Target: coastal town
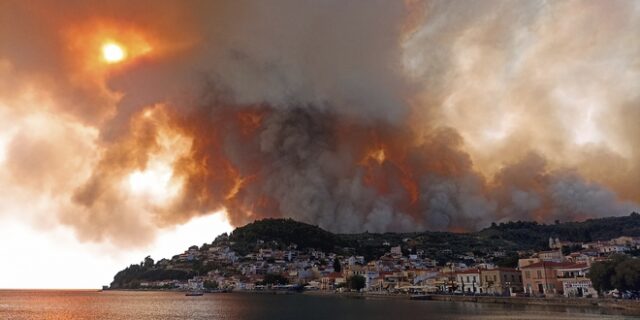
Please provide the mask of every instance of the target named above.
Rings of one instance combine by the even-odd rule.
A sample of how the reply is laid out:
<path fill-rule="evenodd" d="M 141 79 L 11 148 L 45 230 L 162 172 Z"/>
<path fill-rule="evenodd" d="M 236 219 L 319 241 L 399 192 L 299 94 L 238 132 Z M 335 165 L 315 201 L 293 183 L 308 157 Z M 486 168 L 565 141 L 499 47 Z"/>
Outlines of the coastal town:
<path fill-rule="evenodd" d="M 210 270 L 202 274 L 197 274 L 187 279 L 161 279 L 136 282 L 135 289 L 162 289 L 192 291 L 237 291 L 302 290 L 337 293 L 349 291 L 375 294 L 396 295 L 438 294 L 488 296 L 595 298 L 603 294 L 620 296 L 624 294 L 615 290 L 604 293 L 597 290 L 588 275 L 594 264 L 640 249 L 640 237 L 621 236 L 607 241 L 585 242 L 580 243 L 564 241 L 559 238 L 549 238 L 548 250 L 518 252 L 517 266 L 501 267 L 492 262 L 506 254 L 497 250 L 488 256 L 478 257 L 472 251 L 457 257 L 459 262 L 440 263 L 432 258 L 426 256 L 423 250 L 412 250 L 408 244 L 413 240 L 405 237 L 400 244 L 381 243 L 387 250 L 381 257 L 367 261 L 362 255 L 344 255 L 311 248 L 300 249 L 294 242 L 284 248 L 279 244 L 257 239 L 255 245 L 256 250 L 242 255 L 232 249 L 234 244 L 227 234 L 222 234 L 211 244 L 190 247 L 184 252 L 169 259 L 163 259 L 156 262 L 149 258 L 143 263 L 153 270 L 159 269 L 177 272 L 192 272 L 194 264 L 208 266 Z"/>

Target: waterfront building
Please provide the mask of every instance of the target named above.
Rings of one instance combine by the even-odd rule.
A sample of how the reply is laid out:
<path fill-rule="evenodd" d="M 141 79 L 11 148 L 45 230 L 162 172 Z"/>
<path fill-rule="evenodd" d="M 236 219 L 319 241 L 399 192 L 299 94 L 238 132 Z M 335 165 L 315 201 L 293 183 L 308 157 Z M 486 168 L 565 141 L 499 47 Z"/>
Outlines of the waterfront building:
<path fill-rule="evenodd" d="M 496 268 L 492 269 L 481 269 L 481 274 L 482 286 L 484 293 L 504 295 L 510 295 L 514 293 L 523 291 L 522 276 L 520 270 L 509 268 Z"/>
<path fill-rule="evenodd" d="M 562 284 L 557 277 L 557 269 L 573 264 L 571 263 L 561 263 L 550 261 L 539 261 L 541 262 L 534 263 L 521 268 L 523 285 L 525 292 L 534 295 L 552 295 L 561 294 L 563 291 Z"/>
<path fill-rule="evenodd" d="M 564 296 L 569 297 L 597 297 L 598 295 L 597 290 L 595 290 L 591 281 L 587 276 L 590 267 L 586 264 L 579 263 L 577 264 L 572 264 L 557 268 L 557 277 L 562 286 Z"/>
<path fill-rule="evenodd" d="M 456 291 L 460 292 L 473 293 L 483 293 L 482 283 L 481 278 L 481 269 L 467 269 L 469 270 L 460 271 L 456 272 L 456 280 L 458 287 Z"/>

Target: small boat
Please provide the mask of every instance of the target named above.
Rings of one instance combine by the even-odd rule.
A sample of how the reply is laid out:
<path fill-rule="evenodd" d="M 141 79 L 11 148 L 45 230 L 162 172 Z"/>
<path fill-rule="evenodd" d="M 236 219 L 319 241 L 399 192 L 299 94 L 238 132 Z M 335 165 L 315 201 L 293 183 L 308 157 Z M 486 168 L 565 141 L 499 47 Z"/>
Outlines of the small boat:
<path fill-rule="evenodd" d="M 203 296 L 204 293 L 203 292 L 199 292 L 196 291 L 192 292 L 188 292 L 184 295 L 187 296 Z"/>

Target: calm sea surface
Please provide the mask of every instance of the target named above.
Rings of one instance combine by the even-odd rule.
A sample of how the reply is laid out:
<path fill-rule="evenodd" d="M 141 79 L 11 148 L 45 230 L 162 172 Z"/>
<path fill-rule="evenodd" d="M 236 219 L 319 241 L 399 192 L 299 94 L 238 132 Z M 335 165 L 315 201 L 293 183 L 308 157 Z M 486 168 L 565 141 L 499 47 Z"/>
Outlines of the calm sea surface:
<path fill-rule="evenodd" d="M 100 292 L 78 291 L 0 291 L 0 319 L 137 319 L 220 319 L 243 320 L 268 319 L 294 320 L 328 319 L 365 319 L 369 320 L 386 319 L 551 319 L 555 320 L 568 319 L 640 319 L 622 315 L 606 314 L 597 309 L 527 306 L 507 306 L 495 304 L 483 304 L 450 302 L 416 301 L 392 299 L 360 299 L 329 296 L 296 295 L 210 294 L 199 297 L 187 297 L 180 293 L 170 292 Z"/>

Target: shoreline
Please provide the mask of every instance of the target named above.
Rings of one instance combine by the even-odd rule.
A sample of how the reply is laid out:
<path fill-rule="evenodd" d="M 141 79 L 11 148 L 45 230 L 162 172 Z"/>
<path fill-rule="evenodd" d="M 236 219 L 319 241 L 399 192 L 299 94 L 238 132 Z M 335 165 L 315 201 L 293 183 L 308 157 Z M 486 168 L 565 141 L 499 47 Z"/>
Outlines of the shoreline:
<path fill-rule="evenodd" d="M 640 301 L 630 300 L 587 298 L 546 298 L 524 297 L 476 296 L 463 296 L 431 294 L 422 299 L 416 299 L 416 301 L 459 302 L 484 303 L 489 304 L 546 306 L 587 308 L 607 310 L 623 313 L 627 315 L 640 315 Z M 207 293 L 204 294 L 252 294 L 261 295 L 265 294 L 274 295 L 290 295 L 295 294 L 324 297 L 336 297 L 356 299 L 382 299 L 411 300 L 411 296 L 403 294 L 374 293 L 370 292 L 360 293 L 352 292 L 336 293 L 332 291 L 306 291 L 300 292 L 273 290 L 258 291 L 240 290 L 239 291 Z M 188 291 L 179 290 L 137 289 L 109 289 L 103 291 L 146 292 L 170 292 L 183 293 Z"/>
<path fill-rule="evenodd" d="M 640 315 L 640 301 L 588 298 L 543 298 L 521 297 L 503 297 L 481 296 L 466 296 L 444 295 L 433 294 L 427 295 L 425 299 L 415 299 L 418 301 L 461 302 L 496 304 L 526 305 L 541 306 L 572 307 L 588 308 L 608 310 L 620 312 L 630 315 Z M 377 299 L 392 299 L 411 300 L 411 295 L 391 294 L 357 293 L 353 292 L 341 293 L 314 291 L 306 291 L 301 294 L 320 296 L 332 296 L 348 298 Z"/>
<path fill-rule="evenodd" d="M 632 312 L 637 315 L 640 315 L 640 302 L 632 300 L 599 299 L 595 298 L 560 298 L 562 297 L 550 298 L 520 297 L 502 297 L 480 296 L 460 296 L 438 295 L 431 296 L 431 301 L 452 301 L 465 302 L 486 303 L 503 304 L 526 305 L 553 306 L 595 308 L 622 311 Z"/>

